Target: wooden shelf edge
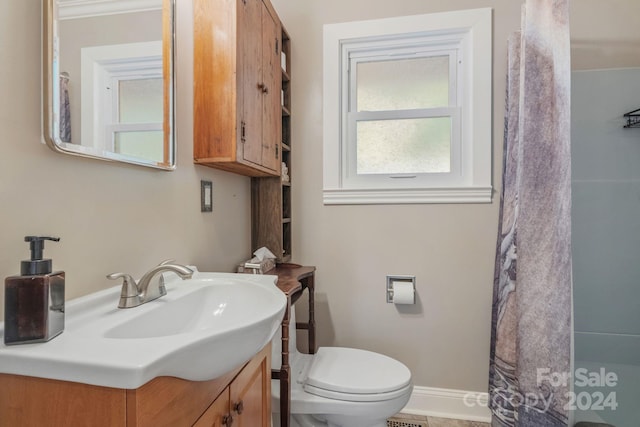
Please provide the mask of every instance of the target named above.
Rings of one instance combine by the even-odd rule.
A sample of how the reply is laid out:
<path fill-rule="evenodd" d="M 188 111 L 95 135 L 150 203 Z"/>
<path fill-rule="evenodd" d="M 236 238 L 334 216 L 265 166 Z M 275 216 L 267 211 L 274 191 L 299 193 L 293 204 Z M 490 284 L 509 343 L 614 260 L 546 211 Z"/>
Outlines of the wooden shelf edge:
<path fill-rule="evenodd" d="M 198 159 L 194 159 L 194 164 L 198 165 L 226 171 L 249 177 L 280 177 L 279 173 L 261 166 L 244 164 L 237 161 L 221 161 L 220 158 L 200 158 Z"/>

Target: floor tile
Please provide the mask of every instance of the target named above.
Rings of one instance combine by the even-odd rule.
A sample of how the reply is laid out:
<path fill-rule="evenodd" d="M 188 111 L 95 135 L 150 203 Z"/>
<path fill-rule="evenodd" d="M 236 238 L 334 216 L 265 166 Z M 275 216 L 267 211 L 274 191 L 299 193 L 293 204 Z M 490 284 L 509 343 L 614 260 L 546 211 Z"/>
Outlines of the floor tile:
<path fill-rule="evenodd" d="M 490 424 L 471 421 L 460 420 L 444 418 L 432 417 L 427 417 L 429 427 L 489 427 Z"/>
<path fill-rule="evenodd" d="M 393 416 L 393 418 L 403 419 L 414 420 L 423 421 L 427 421 L 427 417 L 426 416 L 407 414 L 399 413 Z"/>
<path fill-rule="evenodd" d="M 491 427 L 490 423 L 485 423 L 481 422 L 460 420 L 436 417 L 415 415 L 399 413 L 388 420 L 391 421 L 405 421 L 409 423 L 413 421 L 417 424 L 424 425 L 427 427 Z"/>

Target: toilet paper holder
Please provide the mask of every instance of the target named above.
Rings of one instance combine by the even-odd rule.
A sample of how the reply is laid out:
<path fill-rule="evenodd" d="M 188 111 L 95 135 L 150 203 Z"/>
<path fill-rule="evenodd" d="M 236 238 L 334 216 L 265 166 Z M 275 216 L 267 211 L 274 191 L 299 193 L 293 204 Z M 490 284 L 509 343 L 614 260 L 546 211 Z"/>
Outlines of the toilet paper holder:
<path fill-rule="evenodd" d="M 414 294 L 414 303 L 415 301 L 415 281 L 416 277 L 411 275 L 386 275 L 386 303 L 394 303 L 393 299 L 394 295 L 393 284 L 395 282 L 400 282 L 409 283 L 412 285 Z"/>

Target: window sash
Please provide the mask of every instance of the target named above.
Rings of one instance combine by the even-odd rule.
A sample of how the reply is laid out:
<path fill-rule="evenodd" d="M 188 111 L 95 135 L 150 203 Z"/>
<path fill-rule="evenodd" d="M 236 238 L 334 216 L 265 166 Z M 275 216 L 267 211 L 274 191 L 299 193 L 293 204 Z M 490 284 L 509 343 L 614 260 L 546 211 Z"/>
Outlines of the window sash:
<path fill-rule="evenodd" d="M 343 82 L 348 85 L 348 99 L 344 105 L 343 111 L 348 112 L 353 112 L 357 111 L 357 63 L 381 62 L 447 56 L 449 60 L 449 107 L 460 106 L 462 101 L 460 95 L 458 76 L 458 48 L 442 49 L 442 47 L 437 48 L 426 46 L 422 46 L 419 48 L 415 47 L 390 49 L 386 48 L 382 50 L 374 51 L 367 50 L 366 52 L 351 51 L 348 53 L 349 61 L 349 66 L 345 69 L 346 75 L 343 75 Z"/>
<path fill-rule="evenodd" d="M 461 109 L 457 107 L 444 108 L 382 111 L 370 112 L 353 112 L 348 114 L 346 130 L 347 135 L 345 139 L 353 143 L 344 144 L 342 156 L 345 160 L 343 166 L 343 187 L 348 188 L 407 188 L 424 187 L 428 185 L 450 185 L 459 181 L 463 177 L 462 162 L 461 121 Z M 357 144 L 356 137 L 358 122 L 389 120 L 417 119 L 423 118 L 451 118 L 450 143 L 450 172 L 444 172 L 399 174 L 357 174 Z"/>
<path fill-rule="evenodd" d="M 344 69 L 343 81 L 349 88 L 343 92 L 343 118 L 344 122 L 342 140 L 342 184 L 344 188 L 418 188 L 451 185 L 458 183 L 463 179 L 461 118 L 462 114 L 462 92 L 460 87 L 458 67 L 458 48 L 449 46 L 445 48 L 440 44 L 433 46 L 425 44 L 407 47 L 405 43 L 402 48 L 388 46 L 381 49 L 373 49 L 367 45 L 348 52 L 349 66 Z M 404 174 L 357 174 L 357 122 L 387 120 L 417 119 L 423 118 L 451 118 L 450 145 L 450 172 Z M 400 110 L 372 111 L 357 111 L 357 64 L 361 62 L 371 62 L 426 58 L 440 56 L 449 56 L 449 107 Z"/>
<path fill-rule="evenodd" d="M 123 123 L 119 121 L 120 113 L 120 103 L 119 82 L 124 81 L 159 78 L 163 78 L 155 66 L 137 68 L 128 68 L 120 70 L 111 75 L 110 81 L 111 85 L 110 96 L 105 96 L 105 104 L 103 122 L 104 122 L 105 142 L 106 149 L 116 152 L 115 142 L 117 133 L 163 131 L 163 122 Z"/>
<path fill-rule="evenodd" d="M 113 123 L 105 125 L 105 138 L 107 150 L 116 152 L 115 141 L 117 133 L 140 132 L 159 131 L 163 131 L 163 123 Z"/>

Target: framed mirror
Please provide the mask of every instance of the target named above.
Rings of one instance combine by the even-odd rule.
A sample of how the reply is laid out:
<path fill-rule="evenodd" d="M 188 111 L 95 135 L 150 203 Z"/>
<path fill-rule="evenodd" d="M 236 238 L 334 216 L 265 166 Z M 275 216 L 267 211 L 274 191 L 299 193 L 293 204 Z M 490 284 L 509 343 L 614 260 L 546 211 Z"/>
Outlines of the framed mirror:
<path fill-rule="evenodd" d="M 175 0 L 43 0 L 43 134 L 45 143 L 56 152 L 98 159 L 128 163 L 166 170 L 175 169 L 174 100 Z"/>

